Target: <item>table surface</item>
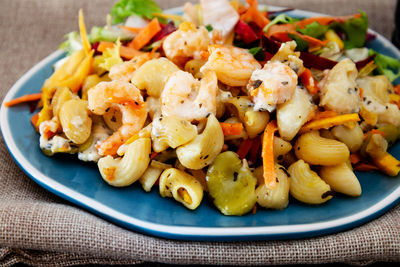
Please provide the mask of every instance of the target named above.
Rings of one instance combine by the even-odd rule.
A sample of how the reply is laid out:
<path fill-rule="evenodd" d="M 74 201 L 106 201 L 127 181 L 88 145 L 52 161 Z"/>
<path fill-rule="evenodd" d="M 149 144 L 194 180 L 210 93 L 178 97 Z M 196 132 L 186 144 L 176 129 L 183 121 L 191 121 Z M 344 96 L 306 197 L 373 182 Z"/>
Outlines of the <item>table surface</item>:
<path fill-rule="evenodd" d="M 16 262 L 22 262 L 32 265 L 63 265 L 96 263 L 105 264 L 131 264 L 149 262 L 207 264 L 257 265 L 305 263 L 310 264 L 336 262 L 363 264 L 378 261 L 400 261 L 400 205 L 393 209 L 378 219 L 349 231 L 323 237 L 298 240 L 221 243 L 207 242 L 188 242 L 169 240 L 146 236 L 118 227 L 55 196 L 38 186 L 21 171 L 10 156 L 1 137 L 0 147 L 0 265 L 9 265 Z M 0 87 L 0 100 L 4 97 L 11 86 L 28 70 L 46 56 L 55 50 L 63 39 L 63 34 L 77 29 L 77 15 L 79 8 L 84 8 L 88 28 L 94 25 L 103 25 L 113 1 L 105 0 L 82 1 L 78 0 L 59 1 L 55 0 L 0 0 Z M 258 2 L 274 5 L 287 6 L 336 15 L 346 15 L 354 13 L 359 9 L 366 11 L 370 19 L 371 27 L 389 38 L 394 27 L 394 18 L 395 0 L 279 0 Z M 158 1 L 163 9 L 181 5 L 184 1 L 174 0 Z"/>

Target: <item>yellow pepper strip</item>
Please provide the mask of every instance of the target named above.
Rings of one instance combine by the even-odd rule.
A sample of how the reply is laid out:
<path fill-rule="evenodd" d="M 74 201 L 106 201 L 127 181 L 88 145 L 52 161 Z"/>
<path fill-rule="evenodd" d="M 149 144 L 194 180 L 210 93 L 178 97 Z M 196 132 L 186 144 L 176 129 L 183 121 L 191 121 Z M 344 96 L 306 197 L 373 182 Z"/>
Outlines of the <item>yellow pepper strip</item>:
<path fill-rule="evenodd" d="M 344 46 L 344 44 L 340 37 L 332 30 L 328 30 L 325 34 L 325 36 L 326 40 L 334 42 L 337 44 L 340 50 L 343 50 Z"/>
<path fill-rule="evenodd" d="M 372 112 L 371 112 L 362 106 L 360 110 L 360 114 L 363 119 L 370 125 L 375 126 L 377 122 L 378 118 L 377 114 Z"/>
<path fill-rule="evenodd" d="M 322 129 L 326 129 L 330 128 L 334 126 L 341 125 L 345 123 L 352 122 L 356 122 L 360 120 L 358 113 L 351 113 L 353 114 L 348 114 L 340 115 L 333 117 L 324 118 L 308 122 L 301 128 L 299 132 L 300 134 L 311 131 Z"/>
<path fill-rule="evenodd" d="M 82 50 L 76 52 L 71 55 L 61 67 L 56 70 L 55 71 L 46 81 L 42 89 L 42 91 L 49 89 L 50 90 L 58 86 L 58 82 L 63 80 L 69 77 L 74 74 L 74 73 L 82 61 L 85 57 L 85 52 L 82 48 Z"/>
<path fill-rule="evenodd" d="M 91 61 L 94 51 L 92 51 L 86 58 L 84 50 L 80 50 L 71 55 L 65 63 L 53 73 L 53 75 L 46 80 L 42 88 L 42 96 L 41 100 L 43 107 L 39 114 L 36 124 L 37 127 L 44 121 L 51 119 L 53 115 L 51 106 L 50 101 L 57 87 L 64 86 L 68 86 L 71 90 L 74 89 L 79 88 L 83 81 L 89 73 L 91 68 Z M 81 73 L 82 78 L 76 73 Z M 81 82 L 77 77 L 78 75 L 81 79 Z"/>
<path fill-rule="evenodd" d="M 89 53 L 81 63 L 76 70 L 73 75 L 64 80 L 60 81 L 58 84 L 59 87 L 64 86 L 70 88 L 72 92 L 77 93 L 80 88 L 82 84 L 85 79 L 90 73 L 91 71 L 93 58 L 94 50 L 91 50 Z"/>
<path fill-rule="evenodd" d="M 390 176 L 397 176 L 400 170 L 400 161 L 399 161 L 390 154 L 387 151 L 382 157 L 378 158 L 373 158 L 373 163 L 382 171 L 386 174 Z"/>
<path fill-rule="evenodd" d="M 162 13 L 152 13 L 152 15 L 160 18 L 168 19 L 179 21 L 183 21 L 185 20 L 182 16 L 170 14 Z"/>
<path fill-rule="evenodd" d="M 400 95 L 394 94 L 389 94 L 390 101 L 397 104 L 400 100 Z"/>
<path fill-rule="evenodd" d="M 184 201 L 190 205 L 191 203 L 192 205 L 192 199 L 186 189 L 182 188 L 179 188 L 178 190 L 178 194 Z"/>
<path fill-rule="evenodd" d="M 80 34 L 82 41 L 82 42 L 84 49 L 86 55 L 88 55 L 91 49 L 91 45 L 89 41 L 87 36 L 86 29 L 84 21 L 83 12 L 81 8 L 79 11 L 79 24 Z"/>

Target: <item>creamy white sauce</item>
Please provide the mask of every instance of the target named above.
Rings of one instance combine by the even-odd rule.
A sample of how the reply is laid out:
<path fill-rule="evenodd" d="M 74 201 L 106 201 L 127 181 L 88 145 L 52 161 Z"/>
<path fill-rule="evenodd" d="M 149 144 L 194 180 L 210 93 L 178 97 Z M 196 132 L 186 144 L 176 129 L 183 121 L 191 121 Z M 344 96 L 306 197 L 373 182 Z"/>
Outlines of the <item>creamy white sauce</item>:
<path fill-rule="evenodd" d="M 97 123 L 93 125 L 92 130 L 93 141 L 89 148 L 83 151 L 78 153 L 78 158 L 83 161 L 90 161 L 97 162 L 102 156 L 98 154 L 96 147 L 97 144 L 102 142 L 108 138 L 111 134 L 111 131 L 102 123 Z"/>

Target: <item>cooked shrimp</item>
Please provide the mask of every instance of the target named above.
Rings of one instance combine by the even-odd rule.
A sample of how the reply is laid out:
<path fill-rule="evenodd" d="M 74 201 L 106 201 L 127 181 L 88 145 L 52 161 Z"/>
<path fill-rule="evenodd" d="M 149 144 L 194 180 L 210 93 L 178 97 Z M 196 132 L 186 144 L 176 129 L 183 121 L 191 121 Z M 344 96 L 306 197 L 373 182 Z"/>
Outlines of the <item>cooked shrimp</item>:
<path fill-rule="evenodd" d="M 248 85 L 249 93 L 252 99 L 255 104 L 254 109 L 259 110 L 265 109 L 271 111 L 275 109 L 276 104 L 281 104 L 291 99 L 296 89 L 298 78 L 295 72 L 288 66 L 278 61 L 270 61 L 264 65 L 263 69 L 254 71 Z"/>
<path fill-rule="evenodd" d="M 117 105 L 120 109 L 122 114 L 122 126 L 103 142 L 96 147 L 100 155 L 115 155 L 119 147 L 134 134 L 140 130 L 143 126 L 147 117 L 147 109 L 139 90 L 133 84 L 122 81 L 112 81 L 108 82 L 101 82 L 88 92 L 88 107 L 94 114 L 103 115 L 109 107 Z"/>
<path fill-rule="evenodd" d="M 217 83 L 217 78 L 215 72 L 211 71 L 206 71 L 201 81 L 196 80 L 191 74 L 183 71 L 177 71 L 170 76 L 165 86 L 161 96 L 161 107 L 162 115 L 167 116 L 175 115 L 191 121 L 194 120 L 201 120 L 211 113 L 215 115 L 216 113 L 217 99 L 217 92 L 218 88 Z"/>
<path fill-rule="evenodd" d="M 207 62 L 202 69 L 208 69 L 212 70 L 216 72 L 217 77 L 221 82 L 230 86 L 245 86 L 248 82 L 254 70 L 262 68 L 261 66 L 257 61 L 248 51 L 244 49 L 231 46 L 214 45 L 210 45 L 208 49 L 210 55 Z"/>
<path fill-rule="evenodd" d="M 111 68 L 109 72 L 109 77 L 113 80 L 119 80 L 123 81 L 128 82 L 130 81 L 134 72 L 142 65 L 149 60 L 153 58 L 158 56 L 158 53 L 146 53 L 135 57 L 129 61 L 127 61 L 117 64 L 112 67 Z"/>
<path fill-rule="evenodd" d="M 179 66 L 183 66 L 188 60 L 193 58 L 197 59 L 201 57 L 201 53 L 207 51 L 207 48 L 210 43 L 210 38 L 208 32 L 204 26 L 201 26 L 197 29 L 194 24 L 189 22 L 185 22 L 179 25 L 179 29 L 167 36 L 163 43 L 163 49 L 167 58 L 169 59 Z"/>

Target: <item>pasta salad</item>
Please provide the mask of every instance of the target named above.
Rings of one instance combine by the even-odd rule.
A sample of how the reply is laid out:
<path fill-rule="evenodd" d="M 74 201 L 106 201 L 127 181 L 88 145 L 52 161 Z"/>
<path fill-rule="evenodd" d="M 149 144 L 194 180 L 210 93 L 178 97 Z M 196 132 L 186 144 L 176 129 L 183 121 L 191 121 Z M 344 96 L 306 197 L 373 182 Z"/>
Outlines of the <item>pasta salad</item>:
<path fill-rule="evenodd" d="M 368 19 L 365 13 L 336 17 L 293 18 L 285 14 L 286 10 L 272 11 L 258 6 L 257 0 L 242 3 L 237 0 L 202 0 L 197 4 L 185 3 L 183 15 L 164 13 L 153 0 L 119 0 L 112 8 L 104 27 L 94 27 L 87 32 L 82 9 L 79 13 L 79 32 L 70 32 L 61 47 L 67 56 L 54 65 L 54 72 L 44 83 L 40 93 L 28 95 L 6 102 L 6 107 L 35 100 L 39 110 L 30 121 L 40 135 L 39 144 L 44 154 L 51 156 L 57 153 L 76 154 L 81 161 L 95 162 L 104 181 L 114 187 L 125 187 L 138 181 L 146 192 L 158 187 L 161 197 L 170 197 L 192 210 L 197 209 L 206 193 L 219 211 L 225 215 L 243 215 L 260 207 L 268 209 L 285 209 L 289 203 L 289 195 L 302 202 L 314 205 L 329 201 L 336 193 L 357 197 L 363 192 L 354 171 L 379 171 L 390 176 L 398 176 L 400 164 L 387 150 L 400 136 L 400 86 L 393 83 L 400 77 L 400 61 L 364 47 L 376 36 L 368 32 Z"/>

